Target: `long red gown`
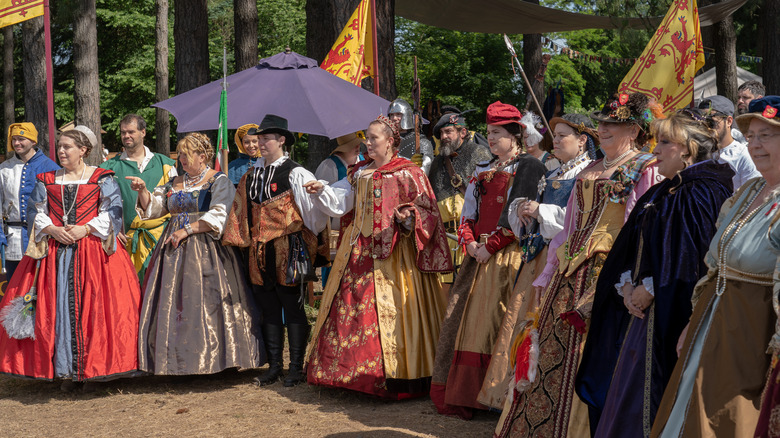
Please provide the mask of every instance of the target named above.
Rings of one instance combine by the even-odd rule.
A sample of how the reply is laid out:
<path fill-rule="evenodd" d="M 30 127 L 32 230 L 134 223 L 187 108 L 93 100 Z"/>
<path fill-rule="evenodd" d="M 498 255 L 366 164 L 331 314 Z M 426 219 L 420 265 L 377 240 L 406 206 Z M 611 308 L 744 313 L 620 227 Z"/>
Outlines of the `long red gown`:
<path fill-rule="evenodd" d="M 66 259 L 62 256 L 68 249 L 72 249 L 72 263 L 68 267 L 67 295 L 71 326 L 72 376 L 73 380 L 84 380 L 117 376 L 138 370 L 138 333 L 141 296 L 138 280 L 127 252 L 114 241 L 104 249 L 104 241 L 91 234 L 68 247 L 49 237 L 36 284 L 37 298 L 35 313 L 35 339 L 12 339 L 0 323 L 0 373 L 52 380 L 55 376 L 55 325 L 58 317 L 57 308 L 58 267 Z M 101 184 L 117 184 L 102 179 L 113 175 L 112 171 L 97 168 L 87 183 L 81 185 L 77 193 L 76 204 L 69 216 L 69 223 L 84 225 L 99 214 L 101 202 Z M 71 205 L 73 196 L 66 195 L 67 201 L 63 202 L 63 188 L 55 183 L 55 172 L 39 174 L 38 179 L 45 187 L 50 218 L 55 226 L 63 226 L 63 214 Z M 16 297 L 24 295 L 32 287 L 36 268 L 36 260 L 26 255 L 20 263 L 0 304 L 0 310 Z M 109 208 L 109 215 L 121 214 L 121 199 L 119 209 Z M 34 230 L 30 238 L 32 243 L 40 230 Z M 117 239 L 113 229 L 108 239 Z"/>

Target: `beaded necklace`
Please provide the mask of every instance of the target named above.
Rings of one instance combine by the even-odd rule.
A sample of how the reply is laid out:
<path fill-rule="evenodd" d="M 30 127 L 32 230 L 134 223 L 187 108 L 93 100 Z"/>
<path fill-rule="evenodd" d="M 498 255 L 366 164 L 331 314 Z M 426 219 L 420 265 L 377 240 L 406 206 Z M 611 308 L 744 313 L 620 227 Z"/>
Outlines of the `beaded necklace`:
<path fill-rule="evenodd" d="M 188 183 L 190 187 L 196 186 L 205 176 L 211 167 L 207 165 L 202 172 L 194 177 L 191 177 L 186 171 L 182 183 L 182 190 L 176 193 L 176 198 L 180 211 L 178 217 L 181 221 L 180 225 L 180 229 L 190 224 L 189 216 L 189 212 L 186 211 L 184 204 Z"/>
<path fill-rule="evenodd" d="M 66 226 L 68 225 L 68 219 L 70 214 L 77 202 L 78 191 L 81 184 L 77 183 L 73 200 L 70 207 L 63 215 L 63 225 Z M 65 179 L 64 181 L 65 173 L 64 169 L 60 181 L 61 194 L 64 210 L 64 204 L 65 200 L 64 193 Z M 85 163 L 84 165 L 81 176 L 78 181 L 83 181 L 87 166 Z"/>
<path fill-rule="evenodd" d="M 559 176 L 564 174 L 578 166 L 583 163 L 584 163 L 590 159 L 587 153 L 584 153 L 570 160 L 566 163 L 557 169 L 554 174 L 550 175 L 549 179 L 557 178 Z"/>
<path fill-rule="evenodd" d="M 716 283 L 716 293 L 719 297 L 724 293 L 726 286 L 726 255 L 733 242 L 746 223 L 750 221 L 765 205 L 765 201 L 742 218 L 731 222 L 725 230 L 718 244 L 718 275 Z M 766 184 L 764 180 L 756 191 L 750 198 L 745 200 L 734 217 L 737 218 L 741 217 L 756 199 Z M 739 272 L 743 274 L 750 274 L 748 273 Z"/>

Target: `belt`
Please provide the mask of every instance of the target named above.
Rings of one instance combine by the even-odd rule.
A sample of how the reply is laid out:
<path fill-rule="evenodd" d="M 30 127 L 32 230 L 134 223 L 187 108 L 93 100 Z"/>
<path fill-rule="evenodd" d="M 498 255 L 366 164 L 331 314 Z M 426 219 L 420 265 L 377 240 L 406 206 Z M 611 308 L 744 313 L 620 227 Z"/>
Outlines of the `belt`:
<path fill-rule="evenodd" d="M 26 221 L 7 221 L 4 223 L 8 226 L 21 227 L 28 227 L 28 225 Z"/>

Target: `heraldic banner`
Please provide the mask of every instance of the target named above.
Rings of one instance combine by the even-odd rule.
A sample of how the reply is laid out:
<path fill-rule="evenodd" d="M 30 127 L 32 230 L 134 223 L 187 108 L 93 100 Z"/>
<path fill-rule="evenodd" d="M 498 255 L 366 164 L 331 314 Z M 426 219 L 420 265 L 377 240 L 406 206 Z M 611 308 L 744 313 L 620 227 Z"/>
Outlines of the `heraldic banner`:
<path fill-rule="evenodd" d="M 661 24 L 636 62 L 620 84 L 620 92 L 639 92 L 657 100 L 667 114 L 674 110 L 688 106 L 693 98 L 693 76 L 705 64 L 698 11 L 696 0 L 674 0 Z"/>
<path fill-rule="evenodd" d="M 33 18 L 40 16 L 44 14 L 44 0 L 0 0 L 0 28 L 8 26 Z"/>
<path fill-rule="evenodd" d="M 320 67 L 329 72 L 358 86 L 363 78 L 370 76 L 375 76 L 375 71 L 373 51 L 374 47 L 372 38 L 374 34 L 370 0 L 362 0 L 352 15 Z"/>

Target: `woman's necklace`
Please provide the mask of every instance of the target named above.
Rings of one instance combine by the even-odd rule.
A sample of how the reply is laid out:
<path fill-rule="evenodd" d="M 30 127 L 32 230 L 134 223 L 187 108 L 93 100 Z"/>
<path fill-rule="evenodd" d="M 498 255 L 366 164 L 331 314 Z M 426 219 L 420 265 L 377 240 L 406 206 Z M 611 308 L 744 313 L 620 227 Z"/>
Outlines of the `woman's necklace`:
<path fill-rule="evenodd" d="M 732 221 L 725 230 L 718 244 L 718 275 L 716 283 L 716 293 L 719 297 L 724 293 L 726 286 L 726 255 L 735 238 L 739 233 L 747 222 L 751 220 L 763 206 L 762 202 L 743 218 Z M 753 203 L 766 185 L 766 181 L 763 181 L 760 188 L 740 207 L 734 217 L 739 219 Z"/>
<path fill-rule="evenodd" d="M 70 214 L 77 202 L 78 189 L 81 185 L 77 183 L 73 201 L 70 206 L 67 210 L 63 215 L 63 225 L 66 226 L 68 225 L 68 218 Z M 63 171 L 60 182 L 62 202 L 64 207 L 65 198 L 64 193 L 65 179 L 64 181 L 65 173 L 65 169 Z M 83 180 L 86 170 L 87 166 L 88 165 L 84 164 L 81 176 L 78 181 Z"/>
<path fill-rule="evenodd" d="M 183 190 L 186 191 L 188 185 L 191 187 L 195 186 L 205 177 L 206 173 L 210 170 L 210 166 L 207 165 L 204 170 L 197 175 L 191 177 L 186 171 L 185 173 L 183 183 Z"/>
<path fill-rule="evenodd" d="M 613 160 L 610 160 L 605 156 L 603 160 L 603 164 L 605 169 L 609 169 L 617 164 L 624 158 L 634 151 L 634 147 L 630 147 L 627 151 L 617 157 Z"/>
<path fill-rule="evenodd" d="M 570 160 L 566 163 L 558 168 L 553 175 L 550 176 L 550 179 L 555 178 L 568 172 L 578 166 L 588 161 L 589 157 L 587 153 L 583 153 Z"/>

